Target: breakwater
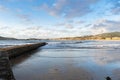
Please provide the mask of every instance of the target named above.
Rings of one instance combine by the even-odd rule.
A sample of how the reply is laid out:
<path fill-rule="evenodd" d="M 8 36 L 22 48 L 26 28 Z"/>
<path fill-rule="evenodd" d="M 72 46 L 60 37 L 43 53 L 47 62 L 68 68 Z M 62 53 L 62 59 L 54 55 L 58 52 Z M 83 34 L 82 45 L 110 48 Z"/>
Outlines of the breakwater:
<path fill-rule="evenodd" d="M 16 57 L 26 52 L 28 52 L 36 49 L 42 46 L 46 45 L 46 43 L 36 43 L 32 44 L 29 44 L 21 45 L 10 47 L 4 48 L 0 48 L 0 79 L 1 80 L 1 78 L 7 80 L 15 80 L 11 67 L 11 65 L 9 59 L 10 58 Z"/>
<path fill-rule="evenodd" d="M 2 79 L 9 80 L 15 80 L 11 67 L 11 66 L 8 55 L 6 55 L 8 54 L 4 52 L 0 52 L 0 80 Z"/>
<path fill-rule="evenodd" d="M 43 43 L 45 42 L 41 43 L 37 43 L 29 44 L 21 45 L 10 47 L 4 48 L 0 48 L 0 51 L 7 53 L 9 58 L 12 58 L 20 55 L 26 52 L 28 52 L 36 49 L 47 44 L 48 43 Z"/>

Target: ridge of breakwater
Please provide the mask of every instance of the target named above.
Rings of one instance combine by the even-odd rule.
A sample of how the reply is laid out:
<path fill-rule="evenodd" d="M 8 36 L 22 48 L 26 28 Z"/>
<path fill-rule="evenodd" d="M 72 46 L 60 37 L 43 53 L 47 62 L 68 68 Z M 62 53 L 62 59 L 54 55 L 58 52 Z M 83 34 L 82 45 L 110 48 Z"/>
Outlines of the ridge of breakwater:
<path fill-rule="evenodd" d="M 0 51 L 5 52 L 7 53 L 9 58 L 17 57 L 18 56 L 26 52 L 28 52 L 36 49 L 47 44 L 48 43 L 42 42 L 40 43 L 35 43 L 22 45 L 12 46 L 13 47 L 0 48 Z"/>

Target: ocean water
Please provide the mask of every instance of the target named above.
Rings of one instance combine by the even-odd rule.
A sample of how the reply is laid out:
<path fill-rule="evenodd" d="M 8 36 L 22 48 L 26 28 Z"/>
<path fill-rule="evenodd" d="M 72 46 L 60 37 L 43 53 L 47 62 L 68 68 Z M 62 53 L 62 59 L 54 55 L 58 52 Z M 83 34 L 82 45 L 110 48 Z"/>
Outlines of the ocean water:
<path fill-rule="evenodd" d="M 33 43 L 42 42 L 42 40 L 0 40 L 0 48 L 12 46 L 18 45 L 27 44 Z"/>
<path fill-rule="evenodd" d="M 32 52 L 30 52 L 26 54 L 11 60 L 13 72 L 16 79 L 17 80 L 106 80 L 104 79 L 108 76 L 111 77 L 112 80 L 120 80 L 120 41 L 47 41 L 48 43 L 48 45 L 42 47 Z M 3 42 L 5 41 L 0 41 L 0 46 L 2 43 L 2 46 L 7 45 L 15 45 L 32 43 L 37 42 L 42 42 L 38 40 L 26 41 L 22 40 L 24 41 L 10 41 Z"/>

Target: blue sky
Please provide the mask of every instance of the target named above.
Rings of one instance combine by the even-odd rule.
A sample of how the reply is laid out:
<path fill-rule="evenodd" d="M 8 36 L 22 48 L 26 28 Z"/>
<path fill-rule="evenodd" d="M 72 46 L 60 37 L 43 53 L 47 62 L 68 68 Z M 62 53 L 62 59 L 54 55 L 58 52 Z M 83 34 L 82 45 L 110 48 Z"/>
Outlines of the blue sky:
<path fill-rule="evenodd" d="M 10 37 L 21 38 L 49 38 L 66 37 L 81 36 L 86 35 L 97 34 L 107 32 L 120 31 L 120 0 L 0 0 L 0 36 Z"/>

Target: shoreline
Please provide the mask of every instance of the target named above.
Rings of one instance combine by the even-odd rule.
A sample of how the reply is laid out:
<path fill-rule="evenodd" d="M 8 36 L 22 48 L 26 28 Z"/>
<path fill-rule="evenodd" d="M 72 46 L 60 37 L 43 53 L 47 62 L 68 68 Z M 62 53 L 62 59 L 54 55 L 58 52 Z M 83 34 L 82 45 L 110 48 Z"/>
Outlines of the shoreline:
<path fill-rule="evenodd" d="M 88 39 L 84 40 L 80 39 L 51 39 L 49 40 L 53 40 L 66 41 L 74 40 L 77 41 L 89 41 L 87 40 L 92 41 L 120 41 L 120 40 L 111 40 L 99 39 Z"/>

